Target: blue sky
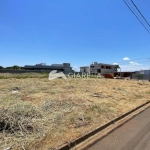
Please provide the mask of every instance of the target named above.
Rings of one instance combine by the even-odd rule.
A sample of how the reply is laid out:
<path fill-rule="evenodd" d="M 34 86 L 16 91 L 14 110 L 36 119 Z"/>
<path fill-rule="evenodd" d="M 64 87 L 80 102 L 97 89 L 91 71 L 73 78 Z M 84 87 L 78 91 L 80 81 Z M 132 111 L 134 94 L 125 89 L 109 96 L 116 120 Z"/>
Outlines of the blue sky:
<path fill-rule="evenodd" d="M 7 66 L 18 65 L 23 66 L 27 64 L 32 65 L 43 62 L 48 64 L 68 62 L 75 68 L 82 66 L 88 65 L 95 61 L 103 63 L 120 63 L 120 65 L 128 70 L 132 68 L 137 69 L 146 69 L 150 66 L 150 62 L 147 62 L 147 58 L 150 58 L 150 35 L 143 27 L 130 11 L 122 0 L 63 0 L 29 0 L 31 1 L 23 0 L 0 0 L 0 65 L 5 67 Z M 136 4 L 147 20 L 150 22 L 150 12 L 149 8 L 150 4 L 150 0 L 141 1 L 143 0 L 133 0 Z M 122 60 L 127 57 L 129 60 Z"/>

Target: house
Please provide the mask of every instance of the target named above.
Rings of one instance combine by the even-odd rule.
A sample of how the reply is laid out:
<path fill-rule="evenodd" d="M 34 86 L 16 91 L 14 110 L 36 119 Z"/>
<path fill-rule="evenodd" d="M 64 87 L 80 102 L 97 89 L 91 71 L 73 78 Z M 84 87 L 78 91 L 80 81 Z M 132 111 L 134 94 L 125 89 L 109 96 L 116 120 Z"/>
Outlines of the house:
<path fill-rule="evenodd" d="M 41 64 L 31 65 L 26 65 L 22 68 L 25 70 L 29 70 L 40 71 L 50 71 L 48 72 L 55 70 L 57 70 L 57 72 L 64 72 L 66 74 L 70 73 L 71 71 L 72 73 L 72 67 L 70 67 L 70 63 L 57 64 L 47 65 L 45 64 L 47 63 L 39 63 Z"/>
<path fill-rule="evenodd" d="M 90 66 L 82 66 L 84 67 L 80 67 L 80 72 L 83 73 L 89 73 L 90 75 Z"/>
<path fill-rule="evenodd" d="M 114 65 L 101 63 L 94 62 L 94 63 L 90 65 L 90 73 L 92 74 L 96 74 L 101 73 L 102 75 L 105 74 L 115 74 L 113 73 L 117 72 L 117 68 L 119 68 L 119 66 L 118 65 Z"/>
<path fill-rule="evenodd" d="M 94 64 L 93 62 L 90 66 L 86 66 L 80 67 L 80 73 L 87 73 L 91 74 L 96 75 L 100 74 L 108 78 L 113 78 L 115 73 L 117 73 L 117 68 L 119 68 L 119 65 L 117 65 L 107 64 L 94 62 Z"/>

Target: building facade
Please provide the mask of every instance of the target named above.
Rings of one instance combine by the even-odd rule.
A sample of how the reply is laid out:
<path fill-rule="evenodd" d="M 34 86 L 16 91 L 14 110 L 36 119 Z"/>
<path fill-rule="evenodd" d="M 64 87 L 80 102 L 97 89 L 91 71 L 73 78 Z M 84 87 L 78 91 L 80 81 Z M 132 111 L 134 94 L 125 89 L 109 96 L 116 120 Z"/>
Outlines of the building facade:
<path fill-rule="evenodd" d="M 117 68 L 119 68 L 119 65 L 115 65 L 100 63 L 95 62 L 93 63 L 89 66 L 86 66 L 80 67 L 80 73 L 88 73 L 93 75 L 97 75 L 100 74 L 107 78 L 112 78 L 116 75 L 114 74 L 117 73 Z"/>
<path fill-rule="evenodd" d="M 80 67 L 80 72 L 82 73 L 86 73 L 90 74 L 90 66 L 82 66 L 84 67 Z"/>
<path fill-rule="evenodd" d="M 30 65 L 26 65 L 22 68 L 25 70 L 31 70 L 36 71 L 40 70 L 41 71 L 45 71 L 49 72 L 55 70 L 57 70 L 57 72 L 62 72 L 66 74 L 73 72 L 72 71 L 72 66 L 71 68 L 70 63 L 57 64 L 47 65 L 45 64 L 47 63 L 40 63 L 42 64 Z"/>
<path fill-rule="evenodd" d="M 140 71 L 135 71 L 133 75 L 132 76 L 133 79 L 148 80 L 150 81 L 150 70 L 142 70 Z"/>
<path fill-rule="evenodd" d="M 98 74 L 99 73 L 103 75 L 104 74 L 115 74 L 113 73 L 117 72 L 117 70 L 116 65 L 107 64 L 94 62 L 94 63 L 90 65 L 90 73 L 93 74 Z"/>

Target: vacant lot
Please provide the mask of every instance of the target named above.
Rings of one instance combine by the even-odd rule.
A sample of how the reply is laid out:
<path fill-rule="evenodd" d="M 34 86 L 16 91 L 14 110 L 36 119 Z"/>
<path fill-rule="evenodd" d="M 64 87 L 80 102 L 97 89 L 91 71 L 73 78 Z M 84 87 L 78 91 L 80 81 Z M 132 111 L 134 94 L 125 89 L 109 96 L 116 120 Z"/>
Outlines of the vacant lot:
<path fill-rule="evenodd" d="M 113 79 L 66 79 L 68 80 L 58 79 L 50 81 L 46 78 L 40 76 L 35 78 L 33 77 L 29 78 L 24 78 L 18 79 L 14 78 L 0 79 L 0 149 L 4 149 L 11 147 L 14 149 L 21 149 L 30 150 L 34 149 L 45 150 L 56 149 L 64 143 L 68 143 L 76 138 L 81 136 L 101 125 L 118 116 L 149 100 L 150 94 L 150 83 L 146 81 L 117 80 Z"/>

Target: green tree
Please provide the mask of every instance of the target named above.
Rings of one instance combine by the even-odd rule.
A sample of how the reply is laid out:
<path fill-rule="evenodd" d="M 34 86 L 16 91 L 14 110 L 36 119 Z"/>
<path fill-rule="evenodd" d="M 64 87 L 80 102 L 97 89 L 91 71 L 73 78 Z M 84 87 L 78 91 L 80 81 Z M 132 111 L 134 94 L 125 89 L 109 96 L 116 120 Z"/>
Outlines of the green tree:
<path fill-rule="evenodd" d="M 2 66 L 0 66 L 0 69 L 4 69 L 4 67 Z"/>
<path fill-rule="evenodd" d="M 6 67 L 6 69 L 15 70 L 20 70 L 22 68 L 20 66 L 14 65 L 15 66 Z"/>
<path fill-rule="evenodd" d="M 12 67 L 6 67 L 6 69 L 12 69 Z"/>
<path fill-rule="evenodd" d="M 143 78 L 143 74 L 136 74 L 134 75 L 138 78 L 136 79 L 142 79 Z"/>
<path fill-rule="evenodd" d="M 119 65 L 115 65 L 115 68 L 114 68 L 117 73 L 117 69 L 120 68 Z"/>
<path fill-rule="evenodd" d="M 11 69 L 18 70 L 22 68 L 16 65 L 15 65 L 11 67 L 13 68 Z"/>

